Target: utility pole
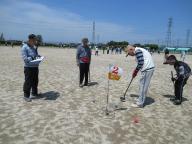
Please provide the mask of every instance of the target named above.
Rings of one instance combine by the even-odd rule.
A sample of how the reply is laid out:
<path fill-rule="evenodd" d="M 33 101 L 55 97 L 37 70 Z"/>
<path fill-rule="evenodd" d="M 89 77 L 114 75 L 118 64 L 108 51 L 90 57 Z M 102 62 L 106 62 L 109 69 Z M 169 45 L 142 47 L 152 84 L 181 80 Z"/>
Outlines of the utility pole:
<path fill-rule="evenodd" d="M 180 43 L 180 39 L 177 39 L 177 47 L 179 47 Z"/>
<path fill-rule="evenodd" d="M 99 44 L 100 40 L 100 35 L 98 33 L 97 38 L 97 44 Z"/>
<path fill-rule="evenodd" d="M 172 26 L 172 18 L 169 18 L 168 21 L 168 27 L 166 39 L 166 45 L 167 47 L 171 46 L 171 40 Z"/>
<path fill-rule="evenodd" d="M 93 21 L 93 25 L 92 38 L 93 48 L 95 45 L 95 21 Z"/>

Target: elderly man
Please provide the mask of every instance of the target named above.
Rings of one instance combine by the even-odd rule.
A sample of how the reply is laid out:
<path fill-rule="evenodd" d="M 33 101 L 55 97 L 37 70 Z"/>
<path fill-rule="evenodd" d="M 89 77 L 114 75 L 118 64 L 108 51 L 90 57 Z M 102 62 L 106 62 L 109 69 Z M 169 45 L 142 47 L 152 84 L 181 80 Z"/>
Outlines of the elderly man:
<path fill-rule="evenodd" d="M 83 38 L 82 41 L 82 45 L 78 46 L 77 51 L 76 58 L 77 66 L 79 66 L 80 73 L 80 77 L 79 86 L 82 87 L 84 86 L 88 86 L 88 78 L 89 68 L 91 60 L 91 50 L 88 45 L 88 38 Z M 85 81 L 83 86 L 83 81 L 85 77 Z"/>
<path fill-rule="evenodd" d="M 28 102 L 31 102 L 30 92 L 32 88 L 32 96 L 38 96 L 38 76 L 39 70 L 38 68 L 39 64 L 37 63 L 33 63 L 30 61 L 37 59 L 35 58 L 39 57 L 37 49 L 35 45 L 36 45 L 37 41 L 36 36 L 34 34 L 30 34 L 28 37 L 28 42 L 22 46 L 22 50 L 21 50 L 23 61 L 24 59 L 24 70 L 25 80 L 23 88 L 24 94 L 24 100 Z"/>
<path fill-rule="evenodd" d="M 136 57 L 137 65 L 132 74 L 132 78 L 135 78 L 137 75 L 139 71 L 141 71 L 140 88 L 140 93 L 138 98 L 136 102 L 137 103 L 132 104 L 133 107 L 137 107 L 141 108 L 144 107 L 145 100 L 152 75 L 153 75 L 154 69 L 155 68 L 153 60 L 151 54 L 146 50 L 142 48 L 133 46 L 132 45 L 128 45 L 126 49 L 125 47 L 125 51 L 127 52 L 127 55 L 134 56 Z"/>

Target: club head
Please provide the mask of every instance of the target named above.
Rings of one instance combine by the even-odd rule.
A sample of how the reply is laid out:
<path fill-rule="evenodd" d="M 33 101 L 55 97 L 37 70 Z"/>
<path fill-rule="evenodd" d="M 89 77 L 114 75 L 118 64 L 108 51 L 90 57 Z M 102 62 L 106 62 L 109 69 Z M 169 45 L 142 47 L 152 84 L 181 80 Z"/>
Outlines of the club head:
<path fill-rule="evenodd" d="M 125 97 L 120 97 L 121 102 L 125 102 Z"/>

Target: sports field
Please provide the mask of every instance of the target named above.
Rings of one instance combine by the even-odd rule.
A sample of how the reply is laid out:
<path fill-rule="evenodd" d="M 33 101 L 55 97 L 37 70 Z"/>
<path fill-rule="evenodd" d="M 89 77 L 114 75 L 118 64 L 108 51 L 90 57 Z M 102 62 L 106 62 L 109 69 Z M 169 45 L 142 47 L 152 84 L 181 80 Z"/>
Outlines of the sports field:
<path fill-rule="evenodd" d="M 117 55 L 108 55 L 99 53 L 98 57 L 92 55 L 91 72 L 91 86 L 80 88 L 78 84 L 79 75 L 78 67 L 76 66 L 75 55 L 76 51 L 71 49 L 39 48 L 39 53 L 46 58 L 40 65 L 39 84 L 39 92 L 43 95 L 39 98 L 34 100 L 30 103 L 24 102 L 22 88 L 24 79 L 23 68 L 23 62 L 20 55 L 20 47 L 0 47 L 0 144 L 191 144 L 192 140 L 192 76 L 188 81 L 183 93 L 184 101 L 181 105 L 175 107 L 169 99 L 173 94 L 173 84 L 171 80 L 171 71 L 175 72 L 172 66 L 167 65 L 163 65 L 163 54 L 153 54 L 154 61 L 156 66 L 155 72 L 152 79 L 147 99 L 147 104 L 143 109 L 137 108 L 133 108 L 130 106 L 134 101 L 138 94 L 139 88 L 139 74 L 134 80 L 127 94 L 127 102 L 121 103 L 119 99 L 123 94 L 131 78 L 132 71 L 136 64 L 134 57 L 125 58 L 125 54 Z M 117 65 L 123 69 L 123 75 L 119 81 L 110 81 L 110 87 L 109 96 L 110 94 L 109 108 L 110 112 L 108 116 L 105 115 L 107 88 L 107 68 L 109 64 Z M 192 56 L 187 55 L 186 61 L 192 68 Z M 115 110 L 116 105 L 120 110 Z M 176 56 L 180 59 L 180 54 Z"/>

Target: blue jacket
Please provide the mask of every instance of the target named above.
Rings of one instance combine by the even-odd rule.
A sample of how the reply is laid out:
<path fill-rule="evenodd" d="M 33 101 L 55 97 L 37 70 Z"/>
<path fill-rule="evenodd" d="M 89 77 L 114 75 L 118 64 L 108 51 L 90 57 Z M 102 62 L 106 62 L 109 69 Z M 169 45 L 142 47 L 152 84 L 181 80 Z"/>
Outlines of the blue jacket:
<path fill-rule="evenodd" d="M 83 47 L 83 45 L 81 45 L 77 47 L 77 51 L 76 58 L 77 64 L 84 63 L 90 63 L 91 61 L 91 49 L 88 47 Z"/>
<path fill-rule="evenodd" d="M 21 54 L 24 61 L 24 67 L 37 67 L 40 65 L 35 63 L 30 63 L 31 61 L 35 59 L 39 56 L 38 53 L 37 48 L 29 46 L 28 44 L 24 44 L 21 49 Z"/>

